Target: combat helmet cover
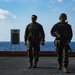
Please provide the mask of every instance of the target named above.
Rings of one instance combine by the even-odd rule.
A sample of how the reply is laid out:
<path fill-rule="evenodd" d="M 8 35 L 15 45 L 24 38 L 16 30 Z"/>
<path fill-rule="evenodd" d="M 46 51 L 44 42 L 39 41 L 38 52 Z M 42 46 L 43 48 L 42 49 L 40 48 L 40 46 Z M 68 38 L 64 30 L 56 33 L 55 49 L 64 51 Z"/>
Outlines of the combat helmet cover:
<path fill-rule="evenodd" d="M 64 13 L 62 13 L 59 18 L 59 19 L 64 18 L 66 21 L 67 19 L 67 15 Z"/>

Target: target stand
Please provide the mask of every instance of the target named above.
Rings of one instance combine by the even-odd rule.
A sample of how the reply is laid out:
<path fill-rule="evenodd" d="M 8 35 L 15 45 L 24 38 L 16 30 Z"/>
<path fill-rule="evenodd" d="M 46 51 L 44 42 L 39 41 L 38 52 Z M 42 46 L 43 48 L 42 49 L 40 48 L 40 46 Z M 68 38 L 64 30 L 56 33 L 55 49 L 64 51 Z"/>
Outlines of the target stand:
<path fill-rule="evenodd" d="M 19 51 L 20 49 L 20 29 L 11 29 L 11 41 L 10 46 L 10 50 L 12 50 L 12 45 L 19 45 Z"/>

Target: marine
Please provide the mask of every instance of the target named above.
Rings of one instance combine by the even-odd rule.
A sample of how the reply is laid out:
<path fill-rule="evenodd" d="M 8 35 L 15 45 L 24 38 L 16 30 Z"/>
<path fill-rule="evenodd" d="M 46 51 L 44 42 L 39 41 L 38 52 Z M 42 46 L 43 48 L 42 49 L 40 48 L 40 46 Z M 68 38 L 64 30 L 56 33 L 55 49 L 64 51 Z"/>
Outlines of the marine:
<path fill-rule="evenodd" d="M 56 47 L 56 49 L 58 60 L 57 59 L 58 63 L 58 66 L 59 64 L 58 69 L 59 70 L 61 70 L 63 67 L 63 71 L 66 73 L 70 72 L 68 70 L 68 62 L 69 64 L 68 53 L 69 51 L 67 43 L 68 45 L 71 41 L 73 35 L 71 25 L 67 23 L 69 22 L 66 22 L 67 18 L 67 15 L 64 13 L 62 13 L 59 18 L 60 22 L 56 23 L 52 28 L 50 32 L 53 37 L 56 37 L 54 43 Z"/>
<path fill-rule="evenodd" d="M 24 37 L 24 41 L 26 46 L 27 46 L 27 51 L 29 59 L 29 66 L 27 67 L 32 68 L 36 68 L 37 67 L 37 63 L 39 60 L 40 47 L 40 43 L 42 45 L 44 45 L 45 39 L 45 35 L 44 30 L 42 25 L 36 22 L 37 18 L 37 16 L 36 15 L 32 15 L 31 18 L 32 22 L 26 26 Z"/>

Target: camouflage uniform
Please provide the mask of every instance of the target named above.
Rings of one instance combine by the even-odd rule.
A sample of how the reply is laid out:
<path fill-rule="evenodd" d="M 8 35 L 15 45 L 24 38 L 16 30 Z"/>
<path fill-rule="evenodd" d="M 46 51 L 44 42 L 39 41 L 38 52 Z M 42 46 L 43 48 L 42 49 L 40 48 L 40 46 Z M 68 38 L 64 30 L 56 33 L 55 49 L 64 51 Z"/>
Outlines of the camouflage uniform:
<path fill-rule="evenodd" d="M 71 41 L 72 37 L 72 32 L 71 25 L 70 25 L 67 23 L 66 22 L 62 23 L 58 22 L 60 23 L 55 24 L 51 30 L 51 35 L 57 38 L 55 39 L 54 43 L 56 47 L 57 54 L 59 66 L 60 64 L 62 67 L 62 61 L 63 63 L 63 67 L 66 67 L 67 69 L 68 65 L 68 46 L 65 44 L 68 43 Z M 58 38 L 57 35 L 58 34 L 62 35 L 61 36 L 61 38 Z"/>
<path fill-rule="evenodd" d="M 40 24 L 36 22 L 35 24 L 31 23 L 28 25 L 27 26 L 25 31 L 25 35 L 24 39 L 25 37 L 25 42 L 27 42 L 27 50 L 29 58 L 29 61 L 32 62 L 33 60 L 33 48 L 34 50 L 34 63 L 37 63 L 39 59 L 37 58 L 39 58 L 40 46 L 40 41 L 44 41 L 45 37 L 44 31 L 42 25 L 40 25 Z"/>

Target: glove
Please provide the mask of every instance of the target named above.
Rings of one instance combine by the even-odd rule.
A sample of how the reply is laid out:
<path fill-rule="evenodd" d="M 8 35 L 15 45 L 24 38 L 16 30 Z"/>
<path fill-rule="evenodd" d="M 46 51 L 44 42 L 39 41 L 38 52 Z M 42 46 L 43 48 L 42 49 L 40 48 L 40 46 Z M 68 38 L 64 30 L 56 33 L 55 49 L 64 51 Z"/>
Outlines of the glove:
<path fill-rule="evenodd" d="M 40 43 L 41 45 L 45 45 L 44 41 L 41 41 Z"/>
<path fill-rule="evenodd" d="M 27 42 L 25 42 L 26 47 L 27 46 Z"/>

